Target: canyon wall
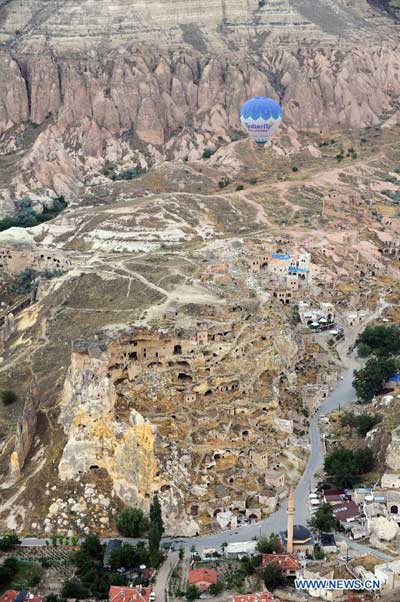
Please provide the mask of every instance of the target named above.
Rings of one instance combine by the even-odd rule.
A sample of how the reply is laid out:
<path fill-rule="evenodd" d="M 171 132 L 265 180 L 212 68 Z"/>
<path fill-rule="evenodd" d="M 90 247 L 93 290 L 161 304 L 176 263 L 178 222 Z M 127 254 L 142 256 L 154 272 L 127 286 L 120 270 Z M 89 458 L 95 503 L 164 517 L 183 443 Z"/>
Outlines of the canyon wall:
<path fill-rule="evenodd" d="M 381 123 L 382 119 L 397 112 L 400 93 L 400 56 L 396 45 L 355 47 L 348 51 L 331 48 L 283 48 L 259 55 L 256 65 L 250 58 L 243 61 L 221 56 L 203 57 L 193 50 L 160 53 L 153 50 L 126 55 L 104 62 L 98 60 L 57 58 L 49 55 L 13 58 L 5 51 L 0 56 L 0 72 L 7 85 L 0 86 L 0 132 L 6 148 L 7 166 L 0 182 L 0 211 L 9 208 L 10 199 L 20 198 L 31 191 L 61 194 L 68 198 L 78 196 L 83 186 L 102 174 L 106 160 L 122 166 L 130 166 L 139 160 L 137 152 L 149 165 L 168 159 L 199 160 L 206 145 L 215 147 L 238 137 L 240 104 L 251 95 L 266 94 L 281 101 L 284 109 L 284 127 L 293 127 L 297 130 L 328 131 L 344 127 L 359 128 Z M 23 135 L 31 138 L 30 145 L 24 144 Z"/>

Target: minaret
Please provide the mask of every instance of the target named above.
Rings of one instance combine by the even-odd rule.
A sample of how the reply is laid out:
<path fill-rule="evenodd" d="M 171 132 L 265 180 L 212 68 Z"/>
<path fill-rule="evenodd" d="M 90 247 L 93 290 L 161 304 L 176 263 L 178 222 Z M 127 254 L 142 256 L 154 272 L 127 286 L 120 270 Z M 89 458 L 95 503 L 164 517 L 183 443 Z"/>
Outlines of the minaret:
<path fill-rule="evenodd" d="M 287 512 L 288 516 L 287 531 L 287 553 L 293 553 L 293 536 L 294 526 L 295 504 L 293 488 L 290 488 L 289 492 L 288 501 L 288 507 Z"/>

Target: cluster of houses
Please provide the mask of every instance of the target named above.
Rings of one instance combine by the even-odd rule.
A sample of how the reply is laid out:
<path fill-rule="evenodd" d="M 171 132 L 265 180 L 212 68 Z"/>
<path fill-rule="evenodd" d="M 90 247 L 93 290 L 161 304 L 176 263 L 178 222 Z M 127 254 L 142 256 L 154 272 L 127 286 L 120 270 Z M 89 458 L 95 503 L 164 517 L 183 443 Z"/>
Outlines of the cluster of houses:
<path fill-rule="evenodd" d="M 151 587 L 131 586 L 111 586 L 109 592 L 109 602 L 154 602 L 155 598 L 155 594 Z M 216 570 L 205 568 L 198 568 L 189 571 L 188 580 L 188 584 L 197 587 L 201 594 L 205 594 L 209 590 L 211 586 L 218 583 L 219 576 Z M 274 602 L 274 598 L 270 592 L 266 591 L 258 592 L 250 594 L 232 596 L 232 602 Z M 7 599 L 3 602 L 9 602 Z"/>
<path fill-rule="evenodd" d="M 385 473 L 381 479 L 381 489 L 375 489 L 360 487 L 351 491 L 340 489 L 332 489 L 323 491 L 321 495 L 311 494 L 309 501 L 311 514 L 315 513 L 321 503 L 329 503 L 332 507 L 334 515 L 340 525 L 350 538 L 356 540 L 368 538 L 374 529 L 376 519 L 384 518 L 400 525 L 400 480 L 399 475 Z M 386 526 L 381 520 L 381 526 Z"/>
<path fill-rule="evenodd" d="M 188 578 L 188 583 L 197 587 L 202 594 L 208 591 L 212 585 L 217 585 L 219 578 L 219 574 L 215 569 L 201 568 L 197 568 L 189 571 Z M 274 602 L 274 598 L 270 592 L 266 590 L 267 591 L 258 592 L 250 594 L 240 594 L 233 597 L 233 602 Z"/>
<path fill-rule="evenodd" d="M 201 280 L 211 286 L 227 286 L 235 290 L 243 296 L 251 296 L 251 290 L 259 288 L 260 281 L 262 283 L 262 290 L 267 290 L 283 304 L 290 304 L 295 298 L 298 290 L 310 284 L 312 275 L 311 262 L 311 254 L 302 249 L 286 251 L 288 241 L 276 240 L 271 240 L 261 246 L 252 244 L 238 250 L 227 245 L 214 249 L 201 276 Z"/>

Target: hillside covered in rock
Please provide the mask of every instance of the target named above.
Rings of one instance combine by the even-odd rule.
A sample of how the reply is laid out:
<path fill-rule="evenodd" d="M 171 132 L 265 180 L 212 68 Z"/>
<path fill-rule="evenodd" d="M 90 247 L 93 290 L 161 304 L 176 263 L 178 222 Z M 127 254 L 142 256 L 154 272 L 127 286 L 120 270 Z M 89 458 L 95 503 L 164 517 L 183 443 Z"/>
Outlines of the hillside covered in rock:
<path fill-rule="evenodd" d="M 72 0 L 0 0 L 0 391 L 14 391 L 10 405 L 0 406 L 0 525 L 4 529 L 41 536 L 115 532 L 115 514 L 127 503 L 147 510 L 155 492 L 168 518 L 168 533 L 192 535 L 217 529 L 217 516 L 231 510 L 240 520 L 255 521 L 272 513 L 287 498 L 288 488 L 297 482 L 306 464 L 310 418 L 338 383 L 357 335 L 373 316 L 386 319 L 399 299 L 399 240 L 400 157 L 399 138 L 400 59 L 397 15 L 390 2 L 359 0 L 184 1 Z M 283 103 L 284 126 L 265 152 L 255 149 L 239 126 L 239 107 L 244 100 L 255 94 L 269 95 Z"/>
<path fill-rule="evenodd" d="M 297 152 L 290 131 L 328 132 L 340 128 L 361 128 L 398 118 L 399 68 L 398 26 L 395 15 L 366 0 L 328 2 L 324 0 L 292 0 L 265 2 L 174 2 L 144 3 L 97 1 L 50 2 L 13 0 L 0 4 L 0 76 L 5 85 L 0 86 L 0 215 L 12 214 L 19 199 L 31 195 L 41 198 L 60 196 L 76 202 L 86 186 L 109 181 L 110 176 L 138 167 L 148 169 L 169 160 L 191 163 L 200 160 L 205 149 L 217 150 L 242 136 L 238 113 L 241 103 L 251 95 L 266 94 L 281 101 L 289 140 L 282 144 L 284 153 Z"/>

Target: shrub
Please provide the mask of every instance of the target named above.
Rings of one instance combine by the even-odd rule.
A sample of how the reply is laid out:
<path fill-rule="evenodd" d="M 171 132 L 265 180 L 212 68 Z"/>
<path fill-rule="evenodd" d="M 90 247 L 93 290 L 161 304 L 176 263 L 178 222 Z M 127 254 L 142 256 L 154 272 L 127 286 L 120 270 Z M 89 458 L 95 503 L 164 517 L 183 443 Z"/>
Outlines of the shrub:
<path fill-rule="evenodd" d="M 35 283 L 40 273 L 32 268 L 27 268 L 20 272 L 11 287 L 14 292 L 21 294 L 25 294 L 31 292 L 35 287 Z"/>
<path fill-rule="evenodd" d="M 186 591 L 185 595 L 187 599 L 187 600 L 192 601 L 199 598 L 200 596 L 200 591 L 196 585 L 189 585 Z"/>
<path fill-rule="evenodd" d="M 211 585 L 208 590 L 210 594 L 214 596 L 220 594 L 224 589 L 224 581 L 220 579 L 219 579 L 217 583 L 215 584 L 211 584 Z"/>
<path fill-rule="evenodd" d="M 214 153 L 214 151 L 213 150 L 209 148 L 205 148 L 203 151 L 202 159 L 209 159 Z"/>
<path fill-rule="evenodd" d="M 135 179 L 144 173 L 143 169 L 138 165 L 132 167 L 117 173 L 112 173 L 111 178 L 111 179 L 115 181 L 122 180 L 130 180 Z"/>
<path fill-rule="evenodd" d="M 8 406 L 13 404 L 17 401 L 18 397 L 14 390 L 2 390 L 0 394 L 1 400 L 3 404 L 3 405 Z"/>
<path fill-rule="evenodd" d="M 298 166 L 294 165 L 293 167 L 292 165 L 292 171 L 294 172 L 298 172 L 299 170 Z"/>
<path fill-rule="evenodd" d="M 357 434 L 361 437 L 365 437 L 368 432 L 382 420 L 381 416 L 376 414 L 372 415 L 366 414 L 362 414 L 357 416 L 355 420 L 355 426 L 357 430 Z"/>
<path fill-rule="evenodd" d="M 230 181 L 226 176 L 225 176 L 221 178 L 221 179 L 218 183 L 219 188 L 222 189 L 229 185 Z"/>
<path fill-rule="evenodd" d="M 345 427 L 349 425 L 352 429 L 355 425 L 356 418 L 354 413 L 352 412 L 345 412 L 341 417 L 340 422 L 341 420 L 341 425 Z"/>
<path fill-rule="evenodd" d="M 394 176 L 389 175 L 391 174 L 386 174 L 383 178 L 384 181 L 387 182 L 394 184 L 398 182 L 398 179 Z"/>
<path fill-rule="evenodd" d="M 237 184 L 239 185 L 236 185 L 235 189 L 236 191 L 240 191 L 244 190 L 244 186 L 241 184 Z"/>

